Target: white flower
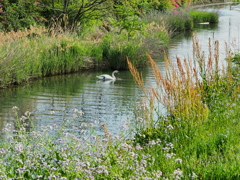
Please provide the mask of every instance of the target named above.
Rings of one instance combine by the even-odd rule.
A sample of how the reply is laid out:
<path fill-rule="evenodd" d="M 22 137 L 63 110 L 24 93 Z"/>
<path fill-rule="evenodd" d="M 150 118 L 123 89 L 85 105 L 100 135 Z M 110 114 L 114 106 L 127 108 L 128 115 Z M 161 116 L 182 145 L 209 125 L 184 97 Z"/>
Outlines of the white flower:
<path fill-rule="evenodd" d="M 175 179 L 181 179 L 181 177 L 184 177 L 182 170 L 178 168 L 178 170 L 177 168 L 174 172 Z"/>
<path fill-rule="evenodd" d="M 78 117 L 78 115 L 77 114 L 73 114 L 73 117 L 74 119 Z"/>
<path fill-rule="evenodd" d="M 178 158 L 174 160 L 177 162 L 178 162 L 182 163 L 182 159 Z"/>
<path fill-rule="evenodd" d="M 28 111 L 27 110 L 24 114 L 26 115 L 24 116 L 30 116 L 32 113 Z"/>
<path fill-rule="evenodd" d="M 173 153 L 168 153 L 164 155 L 166 156 L 166 158 L 170 159 L 171 158 L 176 155 Z"/>
<path fill-rule="evenodd" d="M 12 110 L 18 110 L 20 109 L 16 106 L 12 107 Z"/>
<path fill-rule="evenodd" d="M 191 176 L 191 174 L 189 174 L 189 178 L 190 177 L 193 179 L 198 177 L 193 171 Z"/>
<path fill-rule="evenodd" d="M 171 124 L 166 127 L 168 130 L 173 130 L 174 129 L 172 125 Z"/>

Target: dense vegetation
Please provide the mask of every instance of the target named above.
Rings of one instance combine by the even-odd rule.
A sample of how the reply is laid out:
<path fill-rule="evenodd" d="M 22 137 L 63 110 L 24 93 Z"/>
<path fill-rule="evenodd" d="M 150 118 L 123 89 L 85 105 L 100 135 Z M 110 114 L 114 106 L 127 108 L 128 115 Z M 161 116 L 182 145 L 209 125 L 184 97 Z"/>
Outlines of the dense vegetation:
<path fill-rule="evenodd" d="M 7 125 L 4 130 L 5 139 L 1 140 L 0 147 L 0 179 L 132 179 L 240 179 L 240 173 L 239 114 L 240 99 L 239 94 L 239 54 L 234 54 L 226 48 L 226 60 L 219 60 L 218 41 L 209 43 L 209 51 L 211 55 L 206 60 L 202 53 L 197 40 L 194 36 L 194 61 L 190 59 L 181 60 L 177 58 L 176 64 L 166 57 L 167 76 L 161 73 L 152 58 L 158 52 L 159 46 L 166 47 L 173 32 L 191 30 L 196 22 L 217 22 L 217 15 L 213 13 L 204 13 L 196 11 L 187 11 L 178 8 L 194 1 L 170 1 L 166 0 L 146 1 L 135 0 L 129 1 L 78 1 L 87 3 L 77 6 L 69 1 L 19 1 L 1 0 L 0 11 L 0 21 L 2 33 L 0 35 L 0 86 L 22 82 L 32 78 L 76 71 L 83 68 L 96 67 L 105 62 L 111 68 L 129 68 L 136 82 L 145 94 L 141 106 L 136 109 L 136 119 L 122 135 L 114 137 L 109 133 L 106 124 L 102 125 L 103 136 L 94 134 L 93 126 L 99 126 L 98 122 L 87 124 L 81 121 L 82 111 L 73 109 L 73 119 L 66 120 L 64 125 L 43 127 L 36 129 L 30 112 L 25 112 L 24 116 L 18 117 L 18 107 L 12 107 L 17 116 L 14 125 Z M 144 81 L 136 67 L 144 64 L 147 58 L 152 67 L 156 81 L 153 87 L 144 87 Z M 162 115 L 157 107 L 165 106 L 167 114 Z M 175 11 L 167 11 L 173 7 Z M 69 129 L 76 130 L 69 133 Z M 132 136 L 125 135 L 132 132 Z M 105 8 L 109 10 L 106 15 Z"/>
<path fill-rule="evenodd" d="M 81 121 L 82 112 L 76 109 L 73 110 L 73 120 L 70 119 L 60 126 L 47 126 L 35 131 L 31 119 L 31 112 L 26 112 L 24 116 L 18 117 L 18 107 L 13 107 L 17 119 L 14 127 L 8 125 L 5 129 L 6 137 L 0 144 L 0 179 L 112 179 L 190 179 L 240 179 L 239 154 L 240 150 L 239 137 L 240 132 L 239 115 L 240 98 L 239 93 L 239 56 L 232 57 L 231 51 L 227 50 L 226 59 L 224 63 L 226 66 L 222 67 L 219 59 L 218 42 L 209 42 L 213 49 L 210 48 L 211 56 L 205 59 L 200 50 L 199 44 L 194 37 L 195 63 L 190 59 L 181 60 L 177 58 L 177 64 L 166 58 L 168 73 L 165 77 L 158 69 L 157 65 L 149 55 L 148 58 L 156 78 L 156 84 L 151 87 L 145 87 L 141 75 L 133 65 L 128 61 L 130 69 L 138 85 L 145 92 L 146 96 L 142 101 L 142 105 L 136 109 L 136 119 L 131 126 L 133 130 L 133 138 L 126 137 L 127 131 L 119 136 L 114 136 L 109 133 L 106 125 L 102 124 L 103 135 L 96 135 L 92 130 L 95 126 L 99 126 L 98 122 L 88 124 L 83 122 L 79 126 L 77 122 Z M 156 109 L 159 103 L 165 106 L 168 113 L 164 116 Z M 87 126 L 90 131 L 85 131 Z M 75 130 L 69 133 L 69 129 Z M 16 129 L 13 134 L 12 128 Z M 30 127 L 32 131 L 28 132 Z"/>
<path fill-rule="evenodd" d="M 2 31 L 0 34 L 0 87 L 10 86 L 9 85 L 22 83 L 34 78 L 78 71 L 84 69 L 102 68 L 123 69 L 127 68 L 126 56 L 130 58 L 133 64 L 140 67 L 146 64 L 146 51 L 153 56 L 163 53 L 158 49 L 165 49 L 167 46 L 173 33 L 187 31 L 191 31 L 196 23 L 208 21 L 215 24 L 218 20 L 218 16 L 214 13 L 193 11 L 186 10 L 185 7 L 190 5 L 191 1 L 142 1 L 138 0 L 126 1 L 117 1 L 98 0 L 94 1 L 51 1 L 37 1 L 33 2 L 29 1 L 1 1 L 0 9 L 0 28 Z"/>

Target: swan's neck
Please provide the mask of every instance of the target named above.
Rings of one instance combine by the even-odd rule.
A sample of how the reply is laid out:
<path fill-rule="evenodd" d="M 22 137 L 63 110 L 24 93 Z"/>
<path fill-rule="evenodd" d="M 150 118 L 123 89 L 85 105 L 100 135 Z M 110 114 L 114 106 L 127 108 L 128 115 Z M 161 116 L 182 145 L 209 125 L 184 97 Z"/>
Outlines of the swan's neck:
<path fill-rule="evenodd" d="M 113 79 L 116 79 L 115 74 L 114 76 L 115 72 L 113 72 L 112 75 Z"/>

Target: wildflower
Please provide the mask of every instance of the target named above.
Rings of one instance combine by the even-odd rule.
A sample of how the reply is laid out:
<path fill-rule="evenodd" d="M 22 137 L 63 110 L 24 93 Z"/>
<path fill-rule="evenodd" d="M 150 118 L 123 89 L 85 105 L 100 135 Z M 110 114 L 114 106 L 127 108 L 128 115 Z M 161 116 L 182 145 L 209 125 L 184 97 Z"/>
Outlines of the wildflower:
<path fill-rule="evenodd" d="M 43 175 L 39 175 L 38 178 L 39 179 L 43 178 Z"/>
<path fill-rule="evenodd" d="M 166 158 L 170 159 L 174 156 L 176 155 L 173 153 L 167 153 L 165 154 Z"/>
<path fill-rule="evenodd" d="M 151 141 L 149 141 L 148 144 L 150 146 L 155 145 L 157 143 L 153 140 Z"/>
<path fill-rule="evenodd" d="M 143 149 L 140 145 L 136 145 L 136 149 L 141 150 Z"/>
<path fill-rule="evenodd" d="M 180 178 L 184 176 L 182 170 L 178 168 L 178 170 L 177 168 L 174 172 L 174 175 L 175 179 L 182 179 Z"/>
<path fill-rule="evenodd" d="M 182 163 L 182 159 L 178 158 L 174 160 L 177 162 L 178 162 Z"/>
<path fill-rule="evenodd" d="M 77 118 L 79 116 L 77 114 L 73 114 L 73 119 Z"/>
<path fill-rule="evenodd" d="M 122 124 L 121 129 L 125 130 L 127 128 L 125 127 L 127 126 L 123 125 Z"/>
<path fill-rule="evenodd" d="M 166 144 L 169 148 L 173 149 L 174 147 L 172 143 L 167 143 L 169 144 Z"/>
<path fill-rule="evenodd" d="M 174 3 L 174 6 L 177 8 L 180 6 L 176 3 Z"/>
<path fill-rule="evenodd" d="M 96 125 L 100 123 L 100 122 L 96 120 L 95 119 L 94 124 L 96 124 Z"/>
<path fill-rule="evenodd" d="M 174 129 L 172 125 L 171 124 L 166 127 L 168 130 L 173 130 Z"/>
<path fill-rule="evenodd" d="M 18 110 L 20 109 L 16 106 L 12 107 L 12 110 Z"/>
<path fill-rule="evenodd" d="M 162 149 L 165 151 L 169 151 L 171 149 L 168 147 L 163 147 Z"/>
<path fill-rule="evenodd" d="M 190 177 L 193 179 L 198 177 L 193 171 L 191 176 L 191 174 L 189 174 L 189 178 Z"/>
<path fill-rule="evenodd" d="M 79 113 L 77 114 L 82 115 L 84 114 L 83 111 L 79 110 L 75 108 L 76 109 L 73 109 L 74 114 L 75 113 Z"/>
<path fill-rule="evenodd" d="M 158 138 L 156 141 L 156 144 L 160 144 L 161 142 L 160 138 L 159 140 Z"/>
<path fill-rule="evenodd" d="M 31 114 L 31 112 L 27 111 L 23 114 L 25 114 L 25 116 L 30 116 Z"/>
<path fill-rule="evenodd" d="M 156 178 L 160 178 L 163 174 L 162 171 L 159 170 L 155 172 L 157 173 L 155 174 L 156 176 Z"/>
<path fill-rule="evenodd" d="M 22 121 L 29 119 L 25 116 L 21 116 L 20 119 Z"/>

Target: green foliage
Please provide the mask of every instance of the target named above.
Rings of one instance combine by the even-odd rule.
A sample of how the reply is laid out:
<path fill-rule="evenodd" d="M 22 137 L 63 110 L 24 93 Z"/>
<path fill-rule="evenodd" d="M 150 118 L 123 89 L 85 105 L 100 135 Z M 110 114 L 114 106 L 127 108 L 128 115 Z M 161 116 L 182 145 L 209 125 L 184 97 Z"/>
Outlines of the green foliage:
<path fill-rule="evenodd" d="M 0 2 L 0 28 L 1 30 L 6 32 L 11 31 L 23 30 L 25 28 L 29 28 L 31 24 L 32 25 L 38 23 L 39 23 L 39 18 L 40 18 L 38 10 L 37 2 L 28 1 L 24 1 L 20 0 L 14 3 L 11 3 L 7 0 Z"/>
<path fill-rule="evenodd" d="M 194 24 L 195 23 L 201 23 L 203 22 L 216 23 L 218 22 L 218 15 L 216 13 L 210 12 L 194 11 L 190 11 L 191 16 L 192 16 Z"/>
<path fill-rule="evenodd" d="M 133 59 L 133 64 L 137 66 L 138 67 L 140 67 L 144 65 L 146 60 L 146 49 L 144 49 L 143 45 L 139 40 L 135 40 L 133 39 L 128 41 L 124 40 L 127 34 L 123 34 L 119 36 L 106 36 L 102 44 L 103 52 L 103 59 L 107 61 L 112 69 L 126 69 L 128 68 L 127 61 L 126 62 L 127 57 Z"/>
<path fill-rule="evenodd" d="M 175 11 L 171 12 L 167 19 L 167 22 L 170 29 L 174 31 L 181 32 L 188 31 L 192 30 L 193 26 L 193 22 L 192 18 L 188 13 L 181 11 Z"/>
<path fill-rule="evenodd" d="M 236 65 L 240 66 L 240 54 L 238 53 L 236 53 L 232 59 L 231 59 L 233 63 L 238 64 Z"/>
<path fill-rule="evenodd" d="M 142 22 L 139 15 L 142 14 L 138 11 L 137 11 L 136 7 L 132 6 L 131 5 L 128 1 L 124 2 L 123 2 L 119 5 L 115 5 L 115 13 L 117 18 L 116 18 L 112 24 L 120 28 L 120 33 L 124 30 L 126 30 L 128 34 L 128 38 L 129 40 L 135 35 L 137 31 L 143 31 L 144 26 L 144 22 Z"/>
<path fill-rule="evenodd" d="M 157 0 L 153 0 L 155 1 L 152 1 L 153 8 L 156 10 L 158 10 L 164 12 L 168 11 L 169 9 L 173 7 L 173 2 L 171 1 Z"/>

